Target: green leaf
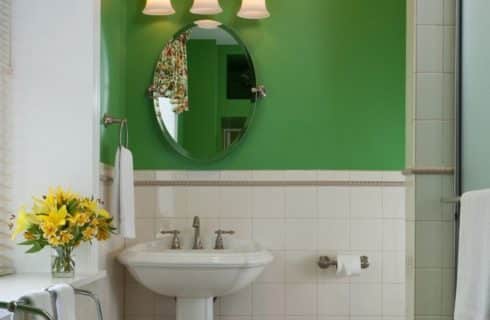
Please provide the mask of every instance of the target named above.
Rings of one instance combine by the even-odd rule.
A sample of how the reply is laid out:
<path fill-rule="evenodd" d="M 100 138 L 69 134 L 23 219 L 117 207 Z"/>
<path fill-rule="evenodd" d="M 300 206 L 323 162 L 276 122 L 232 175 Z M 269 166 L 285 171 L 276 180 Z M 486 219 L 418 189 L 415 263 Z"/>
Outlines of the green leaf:
<path fill-rule="evenodd" d="M 32 245 L 37 241 L 35 240 L 28 240 L 18 243 L 18 245 Z"/>
<path fill-rule="evenodd" d="M 44 247 L 37 243 L 34 243 L 32 247 L 28 250 L 27 249 L 26 253 L 35 253 L 41 251 L 43 248 Z"/>
<path fill-rule="evenodd" d="M 74 213 L 75 209 L 77 208 L 78 202 L 76 199 L 71 200 L 68 204 L 67 207 L 68 212 L 73 213 Z"/>

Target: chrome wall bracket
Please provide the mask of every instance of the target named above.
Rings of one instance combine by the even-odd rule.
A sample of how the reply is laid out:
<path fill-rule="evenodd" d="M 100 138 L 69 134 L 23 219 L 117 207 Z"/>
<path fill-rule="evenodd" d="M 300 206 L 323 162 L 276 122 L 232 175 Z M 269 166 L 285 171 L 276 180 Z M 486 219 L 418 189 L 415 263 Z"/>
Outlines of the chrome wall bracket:
<path fill-rule="evenodd" d="M 124 118 L 119 118 L 111 116 L 107 114 L 104 114 L 102 121 L 102 123 L 106 128 L 111 125 L 116 124 L 121 124 L 126 122 L 128 121 Z"/>
<path fill-rule="evenodd" d="M 254 93 L 256 97 L 256 100 L 260 100 L 265 98 L 267 95 L 267 91 L 264 85 L 257 85 L 257 86 L 252 88 L 252 93 Z"/>

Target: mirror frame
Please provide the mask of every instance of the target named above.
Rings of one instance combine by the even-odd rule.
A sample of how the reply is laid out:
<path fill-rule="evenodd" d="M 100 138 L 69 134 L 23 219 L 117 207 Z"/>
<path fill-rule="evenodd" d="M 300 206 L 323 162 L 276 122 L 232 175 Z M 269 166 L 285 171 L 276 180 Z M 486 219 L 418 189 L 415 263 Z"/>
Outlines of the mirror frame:
<path fill-rule="evenodd" d="M 228 148 L 221 151 L 212 156 L 204 158 L 205 157 L 196 157 L 188 150 L 183 147 L 175 141 L 168 131 L 161 116 L 158 105 L 158 98 L 150 97 L 152 100 L 155 116 L 162 132 L 166 140 L 178 154 L 190 160 L 200 163 L 209 163 L 223 159 L 229 155 L 243 143 L 247 136 L 256 113 L 257 103 L 260 99 L 259 95 L 257 93 L 255 97 L 251 99 L 251 110 L 244 125 L 244 131 L 240 138 L 231 144 Z M 253 87 L 257 87 L 257 79 L 254 65 L 255 65 L 251 55 L 247 47 L 240 37 L 230 28 L 222 24 L 218 28 L 222 29 L 230 34 L 238 43 L 243 49 L 247 59 L 251 71 Z M 173 40 L 184 32 L 198 25 L 194 22 L 187 25 L 175 33 L 172 38 L 165 43 L 163 48 L 160 52 L 159 56 L 169 41 Z"/>

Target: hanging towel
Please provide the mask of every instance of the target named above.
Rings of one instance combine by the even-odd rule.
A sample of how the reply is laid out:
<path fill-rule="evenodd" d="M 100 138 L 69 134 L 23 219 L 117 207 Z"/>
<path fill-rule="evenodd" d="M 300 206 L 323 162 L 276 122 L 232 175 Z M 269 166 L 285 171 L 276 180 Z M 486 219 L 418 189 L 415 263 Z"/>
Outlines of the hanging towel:
<path fill-rule="evenodd" d="M 135 238 L 135 216 L 134 187 L 133 164 L 133 159 L 130 150 L 123 146 L 119 146 L 116 153 L 115 164 L 112 203 L 112 210 L 119 218 L 120 234 L 126 238 Z"/>
<path fill-rule="evenodd" d="M 75 295 L 74 289 L 69 285 L 65 284 L 60 284 L 52 286 L 48 289 L 54 302 L 54 311 L 56 315 L 56 320 L 76 320 L 76 316 Z"/>
<path fill-rule="evenodd" d="M 46 311 L 49 315 L 53 315 L 53 306 L 50 294 L 48 291 L 44 290 L 43 291 L 39 291 L 26 294 L 26 295 L 19 299 L 23 303 L 24 303 L 42 310 Z M 35 316 L 29 313 L 25 313 L 20 311 L 16 311 L 12 318 L 14 320 L 46 320 L 40 316 Z"/>
<path fill-rule="evenodd" d="M 490 190 L 482 190 L 465 193 L 461 200 L 461 210 L 459 244 L 458 267 L 456 299 L 454 320 L 486 320 L 490 319 Z"/>

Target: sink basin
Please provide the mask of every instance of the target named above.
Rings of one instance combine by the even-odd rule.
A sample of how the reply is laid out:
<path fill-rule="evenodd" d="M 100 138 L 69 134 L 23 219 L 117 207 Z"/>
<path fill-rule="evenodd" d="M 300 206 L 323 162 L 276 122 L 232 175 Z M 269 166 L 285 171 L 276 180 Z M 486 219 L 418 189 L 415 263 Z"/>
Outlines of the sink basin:
<path fill-rule="evenodd" d="M 265 266 L 273 260 L 272 255 L 260 245 L 252 241 L 228 240 L 228 248 L 221 250 L 208 249 L 200 250 L 183 249 L 175 250 L 169 249 L 169 242 L 164 239 L 136 245 L 125 250 L 119 255 L 119 261 L 125 265 L 136 280 L 149 289 L 163 295 L 177 297 L 177 320 L 196 320 L 200 319 L 211 320 L 213 315 L 212 311 L 213 297 L 227 295 L 247 286 L 257 278 L 263 270 Z"/>

